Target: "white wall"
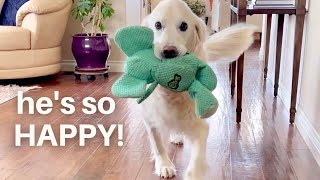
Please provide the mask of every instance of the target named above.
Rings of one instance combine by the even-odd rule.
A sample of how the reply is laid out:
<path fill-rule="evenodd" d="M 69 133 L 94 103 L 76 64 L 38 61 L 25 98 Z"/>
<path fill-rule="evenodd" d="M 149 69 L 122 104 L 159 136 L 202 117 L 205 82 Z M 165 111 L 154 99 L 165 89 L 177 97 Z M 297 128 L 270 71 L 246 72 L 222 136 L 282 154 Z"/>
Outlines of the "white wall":
<path fill-rule="evenodd" d="M 290 95 L 291 91 L 292 68 L 294 40 L 294 34 L 295 16 L 288 17 L 290 16 L 286 14 L 284 21 L 284 26 L 283 39 L 281 53 L 281 59 L 280 78 L 279 82 L 280 88 L 281 93 L 285 93 L 289 95 Z M 277 46 L 276 48 L 277 28 L 278 15 L 273 15 L 272 17 L 272 21 L 270 43 L 269 60 L 268 73 L 268 77 L 273 83 L 274 81 L 274 73 L 275 61 Z M 290 101 L 291 100 L 283 97 L 286 106 L 289 107 Z"/>
<path fill-rule="evenodd" d="M 142 14 L 141 7 L 142 9 L 142 0 L 126 0 L 126 24 L 129 25 L 140 25 Z"/>
<path fill-rule="evenodd" d="M 211 25 L 212 23 L 212 27 L 211 28 L 216 31 L 222 30 L 230 26 L 230 18 L 231 14 L 230 7 L 230 0 L 214 0 L 213 3 L 212 20 Z M 257 32 L 262 32 L 262 24 L 263 20 L 262 19 L 262 15 L 255 15 L 249 16 L 248 14 L 247 18 L 247 22 L 248 24 L 252 24 L 257 26 Z"/>
<path fill-rule="evenodd" d="M 320 38 L 319 34 L 320 30 L 320 19 L 319 15 L 320 1 L 318 0 L 311 0 L 310 2 L 309 11 L 308 15 L 306 19 L 307 26 L 306 33 L 306 38 L 305 55 L 304 64 L 301 87 L 301 94 L 300 105 L 302 109 L 320 134 L 320 118 L 319 120 L 320 114 L 320 43 Z"/>

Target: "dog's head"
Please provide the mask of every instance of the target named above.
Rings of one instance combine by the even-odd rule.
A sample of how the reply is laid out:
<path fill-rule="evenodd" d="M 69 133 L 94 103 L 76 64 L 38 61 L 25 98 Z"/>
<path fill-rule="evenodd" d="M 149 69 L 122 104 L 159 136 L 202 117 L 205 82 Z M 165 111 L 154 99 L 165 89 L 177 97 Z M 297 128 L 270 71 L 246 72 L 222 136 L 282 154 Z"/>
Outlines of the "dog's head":
<path fill-rule="evenodd" d="M 180 0 L 162 0 L 149 16 L 144 19 L 142 25 L 146 26 L 150 28 L 154 31 L 154 48 L 155 54 L 158 58 L 163 59 L 173 58 L 178 56 L 182 56 L 189 51 L 194 52 L 197 47 L 198 46 L 202 45 L 206 38 L 206 26 L 204 22 L 198 17 L 194 14 L 184 1 Z"/>

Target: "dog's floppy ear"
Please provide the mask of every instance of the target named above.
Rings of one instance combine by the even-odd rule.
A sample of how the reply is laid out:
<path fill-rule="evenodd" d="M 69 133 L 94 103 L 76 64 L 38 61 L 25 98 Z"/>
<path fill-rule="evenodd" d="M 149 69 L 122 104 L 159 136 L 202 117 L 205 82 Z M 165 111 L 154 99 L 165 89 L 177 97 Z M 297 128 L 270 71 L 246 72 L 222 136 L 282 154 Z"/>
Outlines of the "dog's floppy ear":
<path fill-rule="evenodd" d="M 142 20 L 141 25 L 142 26 L 148 27 L 148 20 L 150 15 L 145 16 Z"/>
<path fill-rule="evenodd" d="M 206 25 L 204 21 L 197 17 L 196 19 L 195 30 L 197 31 L 195 31 L 199 42 L 204 42 L 206 40 L 207 36 L 207 29 Z"/>
<path fill-rule="evenodd" d="M 188 49 L 190 50 L 188 51 L 193 51 L 193 52 L 200 47 L 202 47 L 203 44 L 207 38 L 207 28 L 204 22 L 200 18 L 195 15 L 194 14 L 195 24 L 193 35 L 193 38 L 192 38 L 190 43 L 188 44 L 190 45 Z"/>
<path fill-rule="evenodd" d="M 204 47 L 208 57 L 208 59 L 212 60 L 216 60 L 220 58 L 227 58 L 233 60 L 237 59 L 242 53 L 250 47 L 254 40 L 253 35 L 256 29 L 256 27 L 252 25 L 241 24 L 237 24 L 239 25 L 232 26 L 221 31 L 213 35 L 204 43 Z"/>

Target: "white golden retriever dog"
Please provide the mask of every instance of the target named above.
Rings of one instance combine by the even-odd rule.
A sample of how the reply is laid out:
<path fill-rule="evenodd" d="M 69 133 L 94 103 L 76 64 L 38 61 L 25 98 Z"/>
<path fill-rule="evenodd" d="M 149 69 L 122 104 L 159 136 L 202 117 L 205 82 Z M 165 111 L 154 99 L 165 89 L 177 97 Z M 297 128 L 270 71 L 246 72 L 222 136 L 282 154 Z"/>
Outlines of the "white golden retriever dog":
<path fill-rule="evenodd" d="M 234 26 L 217 33 L 210 37 L 207 34 L 207 29 L 205 23 L 192 12 L 183 0 L 162 0 L 149 16 L 145 18 L 142 25 L 152 28 L 155 36 L 154 45 L 154 52 L 157 57 L 163 59 L 173 58 L 177 56 L 181 56 L 188 52 L 192 52 L 204 61 L 209 60 L 216 60 L 220 57 L 225 57 L 235 59 L 247 49 L 252 44 L 254 30 L 253 26 L 243 25 Z M 176 144 L 182 144 L 184 136 L 191 142 L 191 158 L 184 179 L 189 180 L 198 180 L 202 179 L 206 169 L 206 147 L 209 128 L 205 120 L 199 119 L 194 115 L 194 104 L 189 98 L 187 93 L 175 92 L 168 90 L 158 86 L 152 95 L 142 103 L 141 108 L 144 121 L 150 140 L 153 155 L 155 162 L 155 173 L 164 178 L 172 178 L 177 173 L 174 165 L 167 154 L 165 146 L 162 141 L 163 135 L 170 134 L 170 141 Z"/>

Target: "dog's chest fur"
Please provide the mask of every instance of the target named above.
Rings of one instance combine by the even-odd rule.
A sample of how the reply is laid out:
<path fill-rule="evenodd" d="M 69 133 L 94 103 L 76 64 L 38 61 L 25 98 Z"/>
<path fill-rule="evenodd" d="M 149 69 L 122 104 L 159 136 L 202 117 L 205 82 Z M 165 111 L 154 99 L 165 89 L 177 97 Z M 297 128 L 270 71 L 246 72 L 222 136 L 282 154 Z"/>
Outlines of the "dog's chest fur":
<path fill-rule="evenodd" d="M 164 88 L 159 85 L 152 94 L 141 104 L 140 109 L 145 121 L 148 121 L 149 125 L 155 127 L 165 127 L 171 130 L 182 131 L 184 130 L 184 123 L 189 123 L 193 121 L 197 118 L 194 113 L 194 103 L 188 96 L 188 92 L 175 92 Z"/>

